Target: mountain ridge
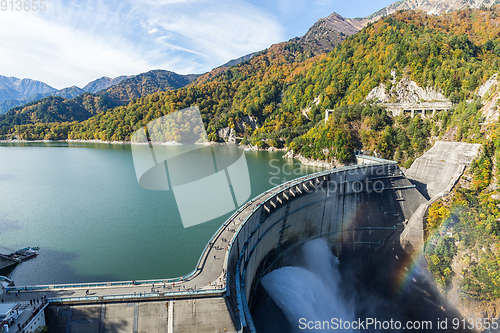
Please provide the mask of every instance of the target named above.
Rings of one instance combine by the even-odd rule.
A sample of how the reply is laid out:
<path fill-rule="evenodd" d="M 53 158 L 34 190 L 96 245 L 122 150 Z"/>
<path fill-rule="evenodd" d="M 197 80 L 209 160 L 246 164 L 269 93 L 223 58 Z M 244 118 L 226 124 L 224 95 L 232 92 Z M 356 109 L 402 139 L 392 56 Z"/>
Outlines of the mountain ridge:
<path fill-rule="evenodd" d="M 150 70 L 150 71 L 136 75 L 121 82 L 105 90 L 101 90 L 98 94 L 102 95 L 110 99 L 111 102 L 116 105 L 122 105 L 133 99 L 145 96 L 157 92 L 175 89 L 185 86 L 197 79 L 201 75 L 195 74 L 182 75 L 171 71 L 163 70 Z"/>
<path fill-rule="evenodd" d="M 293 42 L 301 46 L 304 50 L 308 50 L 315 55 L 331 52 L 335 46 L 339 44 L 349 36 L 356 33 L 360 30 L 340 15 L 334 12 L 328 16 L 320 19 L 308 30 L 306 34 L 301 37 L 295 37 L 289 41 Z"/>
<path fill-rule="evenodd" d="M 27 78 L 21 79 L 14 77 L 8 77 L 0 75 L 0 115 L 15 107 L 22 106 L 49 96 L 60 96 L 69 99 L 76 97 L 87 92 L 94 93 L 108 88 L 132 76 L 127 76 L 123 75 L 112 79 L 108 77 L 103 77 L 92 81 L 82 88 L 74 85 L 60 89 L 56 89 L 41 81 Z"/>
<path fill-rule="evenodd" d="M 253 52 L 249 54 L 245 55 L 235 59 L 233 59 L 221 65 L 216 67 L 216 68 L 225 67 L 229 67 L 237 65 L 241 63 L 242 62 L 249 60 L 254 56 L 259 53 L 258 50 L 257 52 Z"/>
<path fill-rule="evenodd" d="M 0 115 L 5 113 L 13 108 L 23 106 L 50 96 L 60 96 L 66 99 L 71 99 L 86 93 L 100 93 L 111 99 L 111 103 L 115 106 L 121 105 L 127 102 L 131 99 L 140 97 L 146 94 L 167 89 L 174 89 L 185 85 L 195 80 L 199 75 L 195 74 L 181 75 L 170 71 L 160 70 L 155 70 L 135 75 L 124 75 L 113 78 L 106 77 L 104 76 L 90 82 L 81 89 L 75 85 L 58 90 L 40 81 L 29 79 L 20 79 L 13 77 L 8 78 L 0 75 Z M 27 83 L 31 83 L 28 89 L 18 89 L 22 92 L 15 91 L 15 87 L 20 86 L 23 82 L 26 87 Z M 125 83 L 115 89 L 109 89 L 129 79 L 133 79 Z M 142 85 L 142 88 L 138 90 L 130 87 L 135 85 L 136 86 Z M 34 92 L 26 97 L 26 91 Z M 138 77 L 137 81 L 133 81 L 134 77 Z M 158 83 L 155 88 L 153 81 Z M 149 74 L 150 78 L 143 78 Z M 129 90 L 130 95 L 124 91 Z M 158 77 L 153 78 L 154 74 Z M 2 85 L 3 81 L 7 82 Z"/>
<path fill-rule="evenodd" d="M 104 76 L 98 79 L 94 80 L 90 82 L 82 88 L 83 91 L 92 93 L 96 93 L 102 90 L 106 89 L 134 76 L 134 75 L 123 75 L 113 78 L 112 78 Z"/>
<path fill-rule="evenodd" d="M 11 125 L 24 125 L 40 123 L 50 123 L 82 121 L 112 108 L 126 104 L 132 100 L 157 92 L 174 89 L 187 85 L 196 79 L 199 75 L 181 75 L 173 72 L 162 70 L 153 70 L 148 72 L 139 74 L 123 80 L 117 84 L 96 93 L 85 92 L 81 89 L 75 86 L 62 89 L 53 94 L 20 106 L 15 106 L 5 113 L 0 115 L 0 130 Z M 68 99 L 72 94 L 78 95 Z M 103 80 L 109 83 L 111 80 Z M 51 135 L 47 139 L 52 139 Z"/>
<path fill-rule="evenodd" d="M 43 82 L 27 78 L 21 79 L 14 77 L 9 77 L 0 75 L 0 102 L 2 102 L 11 99 L 22 99 L 27 98 L 31 95 L 36 94 L 41 94 L 52 93 L 58 90 Z"/>
<path fill-rule="evenodd" d="M 489 8 L 500 4 L 500 0 L 401 0 L 395 2 L 364 18 L 352 18 L 346 19 L 350 24 L 360 29 L 364 27 L 369 23 L 374 22 L 383 17 L 394 13 L 400 10 L 420 10 L 429 15 L 438 15 L 449 12 L 459 10 L 470 8 L 473 9 L 478 9 L 482 7 Z"/>

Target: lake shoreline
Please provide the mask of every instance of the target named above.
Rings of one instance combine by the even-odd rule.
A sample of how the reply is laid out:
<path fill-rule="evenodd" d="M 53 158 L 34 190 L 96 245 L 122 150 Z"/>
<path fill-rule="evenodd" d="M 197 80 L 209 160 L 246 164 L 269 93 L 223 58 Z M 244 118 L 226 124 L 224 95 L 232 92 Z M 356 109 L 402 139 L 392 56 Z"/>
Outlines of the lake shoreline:
<path fill-rule="evenodd" d="M 67 143 L 94 143 L 105 144 L 128 145 L 146 145 L 150 143 L 137 143 L 129 141 L 113 141 L 95 140 L 67 139 L 63 140 L 0 140 L 0 143 L 56 143 L 60 142 Z M 215 142 L 211 141 L 206 143 L 196 143 L 196 144 L 209 146 L 222 145 L 232 145 L 236 146 L 241 149 L 248 149 L 252 151 L 287 151 L 287 148 L 279 148 L 271 147 L 266 149 L 262 148 L 258 148 L 253 146 L 242 145 L 234 143 L 220 142 Z M 151 142 L 151 144 L 156 145 L 162 145 L 171 146 L 184 145 L 173 141 L 171 142 Z"/>
<path fill-rule="evenodd" d="M 281 148 L 269 147 L 267 149 L 249 145 L 242 145 L 234 143 L 209 142 L 205 143 L 197 143 L 198 145 L 213 146 L 230 146 L 228 145 L 236 146 L 240 149 L 243 149 L 251 151 L 259 151 L 276 152 L 280 151 L 287 152 L 281 157 L 284 159 L 297 159 L 302 165 L 324 168 L 333 168 L 341 166 L 341 165 L 320 160 L 315 160 L 306 158 L 300 154 L 295 154 L 286 148 Z M 136 143 L 129 141 L 114 141 L 92 140 L 70 139 L 66 139 L 64 140 L 0 140 L 0 143 L 90 143 L 101 144 L 124 145 L 147 145 L 150 143 Z M 182 144 L 173 141 L 171 142 L 164 142 L 160 143 L 156 142 L 151 142 L 152 145 L 177 146 Z"/>
<path fill-rule="evenodd" d="M 220 142 L 211 142 L 203 143 L 198 143 L 199 145 L 212 146 L 227 146 L 229 145 L 236 146 L 240 149 L 243 149 L 251 151 L 259 151 L 276 152 L 280 151 L 287 152 L 281 157 L 284 159 L 297 159 L 302 165 L 309 166 L 325 168 L 333 168 L 341 166 L 341 165 L 320 160 L 307 159 L 300 154 L 295 154 L 286 148 L 281 148 L 269 147 L 267 149 L 249 145 L 242 145 L 234 143 Z M 0 143 L 90 143 L 101 144 L 124 145 L 148 145 L 149 143 L 136 143 L 129 141 L 115 141 L 93 140 L 69 139 L 63 140 L 0 140 Z M 154 145 L 177 146 L 182 144 L 173 141 L 171 142 L 165 142 L 159 143 L 155 141 L 150 144 Z"/>

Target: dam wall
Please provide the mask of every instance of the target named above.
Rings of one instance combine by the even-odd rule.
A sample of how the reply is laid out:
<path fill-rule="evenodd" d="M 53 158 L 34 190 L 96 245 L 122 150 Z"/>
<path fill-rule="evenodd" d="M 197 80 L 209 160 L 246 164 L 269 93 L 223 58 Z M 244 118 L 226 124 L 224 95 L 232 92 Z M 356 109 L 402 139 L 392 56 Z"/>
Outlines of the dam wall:
<path fill-rule="evenodd" d="M 233 239 L 228 256 L 228 283 L 227 298 L 230 311 L 235 310 L 233 316 L 244 331 L 256 331 L 250 313 L 249 305 L 262 276 L 275 269 L 280 267 L 281 260 L 288 251 L 299 246 L 309 240 L 322 237 L 326 239 L 339 258 L 346 258 L 351 262 L 357 258 L 366 257 L 385 245 L 389 239 L 402 232 L 407 221 L 425 199 L 404 175 L 394 162 L 386 161 L 378 164 L 358 165 L 307 176 L 285 184 L 274 195 L 259 203 L 241 226 Z"/>

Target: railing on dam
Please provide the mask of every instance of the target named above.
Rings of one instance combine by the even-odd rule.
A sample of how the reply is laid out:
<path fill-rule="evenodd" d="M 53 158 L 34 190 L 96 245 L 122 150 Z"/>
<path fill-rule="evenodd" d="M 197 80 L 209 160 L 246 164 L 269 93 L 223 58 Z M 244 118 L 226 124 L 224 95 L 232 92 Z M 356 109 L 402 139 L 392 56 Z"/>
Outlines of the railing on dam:
<path fill-rule="evenodd" d="M 358 154 L 357 156 L 356 154 L 356 160 L 358 165 L 367 164 L 379 164 L 384 163 L 393 164 L 397 164 L 397 162 L 390 160 L 385 159 L 367 155 L 362 154 Z"/>
<path fill-rule="evenodd" d="M 91 301 L 107 301 L 111 300 L 118 301 L 125 301 L 146 299 L 169 298 L 173 298 L 185 296 L 191 296 L 195 295 L 204 296 L 214 296 L 223 295 L 227 289 L 223 288 L 217 288 L 219 289 L 201 290 L 178 291 L 168 292 L 160 292 L 146 293 L 146 292 L 130 294 L 110 295 L 96 296 L 74 297 L 47 298 L 49 302 L 68 303 L 74 302 Z"/>

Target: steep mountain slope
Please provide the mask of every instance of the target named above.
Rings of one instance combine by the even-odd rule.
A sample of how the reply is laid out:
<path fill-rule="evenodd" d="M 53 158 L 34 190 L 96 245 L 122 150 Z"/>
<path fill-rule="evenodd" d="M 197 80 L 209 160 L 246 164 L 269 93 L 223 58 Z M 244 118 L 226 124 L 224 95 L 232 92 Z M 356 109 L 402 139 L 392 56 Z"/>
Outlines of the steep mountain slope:
<path fill-rule="evenodd" d="M 304 36 L 295 38 L 290 41 L 298 44 L 315 55 L 331 52 L 335 46 L 339 44 L 349 36 L 354 34 L 360 30 L 360 29 L 354 26 L 340 15 L 336 13 L 332 13 L 332 14 L 317 21 L 308 31 Z"/>
<path fill-rule="evenodd" d="M 8 77 L 0 75 L 0 102 L 13 99 L 14 100 L 23 99 L 28 97 L 34 94 L 45 94 L 57 91 L 56 89 L 40 81 L 29 79 L 20 79 L 13 77 Z"/>
<path fill-rule="evenodd" d="M 116 105 L 121 105 L 127 103 L 129 100 L 145 96 L 152 93 L 175 89 L 185 86 L 195 80 L 200 75 L 181 75 L 170 71 L 162 70 L 153 70 L 127 79 L 99 93 L 104 96 Z"/>
<path fill-rule="evenodd" d="M 260 147 L 285 145 L 309 158 L 325 159 L 333 139 L 324 141 L 313 139 L 328 132 L 312 130 L 324 121 L 324 110 L 362 103 L 372 89 L 383 83 L 389 90 L 394 71 L 396 82 L 405 76 L 424 89 L 432 87 L 448 99 L 457 102 L 472 98 L 480 85 L 500 69 L 500 19 L 495 11 L 483 10 L 466 10 L 431 17 L 421 12 L 398 12 L 365 28 L 360 32 L 349 37 L 330 53 L 312 57 L 295 43 L 288 42 L 275 45 L 236 66 L 203 77 L 185 88 L 153 94 L 133 101 L 127 105 L 99 114 L 88 121 L 69 127 L 67 135 L 71 138 L 113 140 L 128 140 L 135 129 L 160 116 L 195 104 L 199 106 L 205 122 L 210 140 L 222 140 L 218 133 L 231 129 L 246 142 Z M 426 148 L 423 138 L 430 132 L 420 130 L 413 140 L 403 131 L 398 140 L 390 139 L 394 133 L 382 134 L 383 127 L 369 125 L 375 131 L 363 140 L 355 139 L 372 149 L 382 151 L 383 156 L 391 158 L 400 145 L 398 158 L 404 160 Z M 368 124 L 391 124 L 376 107 L 367 114 L 375 114 Z M 333 151 L 343 151 L 340 156 L 350 156 L 356 145 L 342 145 Z M 246 116 L 256 120 L 259 128 L 244 125 Z M 413 145 L 402 143 L 403 138 L 409 142 L 417 140 Z M 376 145 L 384 141 L 385 148 Z M 339 133 L 338 140 L 346 135 Z"/>
<path fill-rule="evenodd" d="M 68 137 L 85 139 L 128 140 L 133 130 L 162 115 L 195 104 L 199 106 L 204 118 L 210 140 L 222 140 L 218 135 L 221 129 L 233 128 L 237 135 L 256 145 L 286 145 L 291 148 L 295 139 L 294 149 L 313 158 L 325 159 L 321 147 L 307 148 L 306 140 L 299 139 L 324 119 L 324 110 L 363 102 L 370 91 L 381 84 L 390 88 L 393 71 L 397 82 L 404 76 L 423 88 L 432 87 L 448 99 L 458 102 L 473 97 L 478 87 L 500 69 L 500 19 L 495 11 L 483 10 L 467 10 L 430 17 L 422 12 L 398 12 L 365 28 L 360 32 L 349 37 L 330 53 L 312 57 L 294 42 L 279 43 L 234 67 L 207 75 L 185 88 L 157 93 L 158 85 L 151 86 L 147 81 L 156 82 L 165 76 L 155 71 L 126 80 L 100 95 L 107 98 L 112 93 L 123 99 L 153 92 L 145 98 L 134 100 L 126 106 L 101 113 L 90 120 L 68 129 Z M 248 127 L 241 123 L 246 115 L 257 121 L 258 129 Z M 412 147 L 404 149 L 401 156 L 412 156 Z M 369 145 L 373 146 L 377 140 L 373 139 Z M 393 141 L 386 146 L 395 147 Z M 424 143 L 417 151 L 426 148 Z M 384 154 L 391 152 L 388 147 Z"/>
<path fill-rule="evenodd" d="M 500 5 L 500 0 L 400 0 L 388 6 L 365 18 L 361 18 L 347 19 L 347 21 L 357 28 L 361 28 L 370 22 L 376 21 L 382 17 L 386 16 L 401 10 L 420 10 L 431 15 L 438 15 L 452 11 L 470 8 L 472 9 L 481 7 L 490 8 L 495 5 Z"/>
<path fill-rule="evenodd" d="M 93 123 L 86 123 L 73 131 L 73 136 L 107 140 L 127 140 L 135 126 L 141 126 L 158 116 L 197 103 L 205 117 L 210 140 L 218 140 L 218 130 L 229 127 L 235 129 L 239 135 L 257 143 L 271 140 L 290 143 L 294 138 L 303 134 L 323 119 L 324 110 L 362 102 L 371 90 L 382 83 L 390 85 L 393 70 L 398 79 L 405 75 L 423 88 L 431 86 L 448 98 L 457 101 L 472 98 L 477 88 L 499 68 L 500 54 L 499 19 L 494 11 L 469 11 L 455 12 L 437 17 L 417 12 L 398 13 L 369 27 L 347 39 L 330 54 L 308 59 L 293 43 L 277 44 L 246 62 L 215 75 L 211 79 L 176 91 L 150 95 L 144 99 L 98 116 Z M 259 123 L 259 130 L 251 130 L 238 125 L 245 115 L 252 116 Z M 107 126 L 111 123 L 116 124 L 117 130 L 110 131 Z M 305 116 L 304 109 L 309 109 Z"/>
<path fill-rule="evenodd" d="M 350 35 L 354 34 L 360 30 L 345 19 L 340 15 L 336 13 L 332 14 L 317 21 L 308 31 L 303 37 L 296 37 L 284 43 L 279 43 L 284 45 L 287 44 L 289 49 L 293 48 L 296 51 L 304 53 L 305 56 L 300 59 L 305 59 L 312 56 L 330 52 Z M 254 57 L 266 51 L 252 53 L 242 57 L 230 61 L 222 65 L 207 73 L 201 75 L 195 83 L 199 84 L 207 82 L 220 75 L 231 67 L 245 63 Z"/>
<path fill-rule="evenodd" d="M 57 91 L 53 93 L 50 94 L 53 96 L 59 96 L 68 99 L 70 99 L 82 94 L 86 92 L 85 91 L 74 85 L 73 86 L 64 88 Z"/>
<path fill-rule="evenodd" d="M 9 86 L 0 84 L 0 99 L 3 103 L 3 101 L 12 100 L 17 100 L 17 98 L 21 98 L 24 96 L 23 95 L 14 89 Z"/>
<path fill-rule="evenodd" d="M 254 52 L 241 57 L 231 60 L 224 64 L 220 66 L 217 67 L 229 67 L 237 65 L 241 63 L 242 62 L 247 61 L 259 52 Z"/>
<path fill-rule="evenodd" d="M 498 108 L 500 104 L 500 88 L 498 78 L 498 73 L 495 73 L 492 77 L 481 86 L 478 91 L 478 95 L 481 97 L 484 102 L 481 111 L 484 116 L 487 123 L 494 124 L 498 122 L 500 115 Z"/>
<path fill-rule="evenodd" d="M 27 97 L 20 99 L 15 99 L 13 95 L 13 98 L 0 102 L 0 115 L 6 112 L 15 107 L 25 105 L 32 102 L 37 101 L 49 96 L 58 96 L 69 99 L 73 98 L 86 92 L 76 86 L 73 86 L 65 88 L 48 93 L 38 93 L 32 94 Z M 19 96 L 16 97 L 20 98 Z"/>

